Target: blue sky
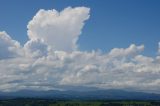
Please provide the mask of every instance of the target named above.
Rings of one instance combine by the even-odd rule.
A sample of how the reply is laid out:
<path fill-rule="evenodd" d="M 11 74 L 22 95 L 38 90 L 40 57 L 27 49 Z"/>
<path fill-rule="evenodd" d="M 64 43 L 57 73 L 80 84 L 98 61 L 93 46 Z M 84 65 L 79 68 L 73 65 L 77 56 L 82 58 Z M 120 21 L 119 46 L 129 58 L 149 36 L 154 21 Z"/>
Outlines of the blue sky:
<path fill-rule="evenodd" d="M 70 6 L 74 7 L 79 6 L 85 6 L 91 8 L 91 16 L 84 27 L 83 32 L 78 42 L 81 50 L 85 50 L 89 51 L 95 49 L 100 49 L 105 52 L 113 48 L 118 47 L 127 47 L 133 43 L 138 45 L 143 44 L 145 45 L 145 49 L 144 54 L 151 56 L 155 55 L 158 47 L 158 43 L 160 40 L 160 11 L 159 13 L 160 7 L 160 1 L 156 0 L 105 0 L 101 1 L 97 0 L 41 0 L 37 1 L 29 0 L 16 0 L 12 1 L 8 0 L 1 0 L 0 7 L 0 11 L 1 15 L 0 20 L 0 31 L 5 30 L 10 34 L 12 38 L 18 40 L 22 45 L 28 40 L 27 33 L 27 27 L 26 27 L 28 23 L 39 9 L 55 9 L 60 11 L 66 7 Z"/>

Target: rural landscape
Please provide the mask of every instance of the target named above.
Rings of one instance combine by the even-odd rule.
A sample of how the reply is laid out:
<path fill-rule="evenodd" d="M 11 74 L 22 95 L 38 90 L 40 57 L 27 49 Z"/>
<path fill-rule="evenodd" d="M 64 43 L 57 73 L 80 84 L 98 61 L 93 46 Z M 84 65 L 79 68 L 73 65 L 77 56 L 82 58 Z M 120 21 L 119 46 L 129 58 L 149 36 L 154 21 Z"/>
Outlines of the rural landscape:
<path fill-rule="evenodd" d="M 35 99 L 14 99 L 12 100 L 6 100 L 0 101 L 0 106 L 159 106 L 160 102 L 160 101 L 137 101 L 133 100 L 135 101 L 121 100 L 122 101 L 117 100 L 115 101 L 111 100 L 105 101 L 69 101 L 61 100 L 57 101 L 53 100 Z"/>

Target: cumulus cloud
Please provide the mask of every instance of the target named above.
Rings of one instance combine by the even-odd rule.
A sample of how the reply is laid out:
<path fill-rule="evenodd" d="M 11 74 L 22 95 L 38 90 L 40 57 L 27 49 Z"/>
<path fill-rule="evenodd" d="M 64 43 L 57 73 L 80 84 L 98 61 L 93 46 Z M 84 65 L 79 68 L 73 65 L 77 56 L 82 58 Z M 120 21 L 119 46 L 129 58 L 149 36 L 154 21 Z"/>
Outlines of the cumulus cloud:
<path fill-rule="evenodd" d="M 49 49 L 48 45 L 47 45 L 42 41 L 44 40 L 37 39 L 33 39 L 35 40 L 31 40 L 27 42 L 24 46 L 25 54 L 27 57 L 33 57 L 38 58 L 43 56 L 47 56 L 49 51 Z"/>
<path fill-rule="evenodd" d="M 158 44 L 158 52 L 160 55 L 160 41 Z"/>
<path fill-rule="evenodd" d="M 109 53 L 104 53 L 97 51 L 88 52 L 76 50 L 76 42 L 80 34 L 84 24 L 84 21 L 89 18 L 89 8 L 82 7 L 78 7 L 74 8 L 69 7 L 58 13 L 56 10 L 40 10 L 29 23 L 28 28 L 28 35 L 30 39 L 23 47 L 16 41 L 11 39 L 11 37 L 4 32 L 0 32 L 0 76 L 1 74 L 0 81 L 0 91 L 10 91 L 26 89 L 36 90 L 40 90 L 67 89 L 64 87 L 73 86 L 77 86 L 94 87 L 106 89 L 116 88 L 117 89 L 142 90 L 148 92 L 156 92 L 160 93 L 160 56 L 152 57 L 145 56 L 140 53 L 144 51 L 144 45 L 138 45 L 132 44 L 127 48 L 113 48 Z"/>
<path fill-rule="evenodd" d="M 118 56 L 122 57 L 120 56 L 126 56 L 135 55 L 140 52 L 144 50 L 144 45 L 136 46 L 135 44 L 131 44 L 129 48 L 126 49 L 122 48 L 115 48 L 111 50 L 110 55 L 114 56 L 115 57 L 120 57 Z"/>
<path fill-rule="evenodd" d="M 94 87 L 106 89 L 114 88 L 125 89 L 141 90 L 151 92 L 149 91 L 159 92 L 160 86 L 159 75 L 160 77 L 160 59 L 156 58 L 149 57 L 138 54 L 133 56 L 128 57 L 128 53 L 126 56 L 117 57 L 113 56 L 114 54 L 111 55 L 111 52 L 102 54 L 102 53 L 96 51 L 90 52 L 75 51 L 70 53 L 63 51 L 55 51 L 49 55 L 45 57 L 35 58 L 17 58 L 8 60 L 4 60 L 0 62 L 1 72 L 2 78 L 7 80 L 0 81 L 2 86 L 0 88 L 2 90 L 16 90 L 25 89 L 29 89 L 48 90 L 57 89 L 61 86 L 81 86 Z M 129 47 L 123 50 L 127 50 L 131 47 Z M 4 64 L 10 64 L 6 67 Z M 140 46 L 135 46 L 138 47 Z"/>
<path fill-rule="evenodd" d="M 4 59 L 14 57 L 22 54 L 20 48 L 21 48 L 20 43 L 12 39 L 7 33 L 3 31 L 4 32 L 0 32 L 0 59 Z"/>
<path fill-rule="evenodd" d="M 39 38 L 44 40 L 44 42 L 51 46 L 55 49 L 57 50 L 70 51 L 77 49 L 77 41 L 84 25 L 84 21 L 88 19 L 89 17 L 89 10 L 91 9 L 84 7 L 79 7 L 73 8 L 69 7 L 63 10 L 64 11 L 59 12 L 53 9 L 54 10 L 44 10 L 42 9 L 38 11 L 38 12 L 29 23 L 27 27 L 28 27 L 28 35 L 30 39 L 35 39 Z"/>

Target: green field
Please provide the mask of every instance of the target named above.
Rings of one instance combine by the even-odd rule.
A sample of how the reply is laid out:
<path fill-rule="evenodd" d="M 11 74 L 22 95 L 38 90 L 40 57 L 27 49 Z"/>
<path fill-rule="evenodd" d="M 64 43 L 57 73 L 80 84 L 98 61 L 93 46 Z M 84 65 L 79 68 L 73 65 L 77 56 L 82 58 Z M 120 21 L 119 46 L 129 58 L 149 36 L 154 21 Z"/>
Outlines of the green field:
<path fill-rule="evenodd" d="M 127 101 L 129 100 L 125 101 L 113 101 L 109 100 L 103 101 L 66 101 L 62 100 L 64 101 L 57 100 L 59 101 L 51 100 L 35 99 L 15 99 L 11 100 L 0 100 L 0 106 L 160 106 L 160 101 Z"/>

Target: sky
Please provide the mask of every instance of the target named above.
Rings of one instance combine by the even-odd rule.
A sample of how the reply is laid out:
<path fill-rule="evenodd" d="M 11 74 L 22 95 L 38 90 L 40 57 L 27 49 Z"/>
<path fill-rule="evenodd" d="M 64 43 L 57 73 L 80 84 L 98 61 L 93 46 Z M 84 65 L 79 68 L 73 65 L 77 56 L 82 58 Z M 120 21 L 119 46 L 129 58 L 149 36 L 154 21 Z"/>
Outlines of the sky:
<path fill-rule="evenodd" d="M 42 90 L 65 89 L 69 86 L 78 86 L 95 87 L 105 89 L 127 89 L 139 91 L 152 92 L 160 93 L 160 49 L 160 30 L 159 32 L 160 24 L 160 6 L 160 1 L 156 0 L 93 0 L 41 0 L 37 1 L 29 0 L 16 0 L 12 1 L 6 0 L 1 0 L 0 7 L 0 69 L 1 67 L 0 73 L 1 77 L 0 84 L 1 84 L 0 91 L 11 91 L 27 89 L 36 90 Z"/>
<path fill-rule="evenodd" d="M 152 1 L 150 0 L 129 0 L 131 1 L 125 0 L 120 1 L 118 0 L 102 0 L 104 1 L 92 0 L 41 0 L 37 1 L 27 0 L 28 1 L 22 0 L 17 0 L 13 1 L 5 0 L 1 0 L 0 10 L 1 14 L 0 25 L 0 30 L 4 30 L 11 34 L 12 38 L 18 40 L 22 44 L 26 43 L 28 39 L 27 34 L 27 28 L 26 26 L 39 9 L 55 9 L 59 11 L 69 6 L 75 7 L 78 6 L 85 6 L 91 8 L 91 15 L 84 28 L 78 43 L 80 45 L 80 49 L 89 51 L 97 49 L 100 49 L 106 52 L 115 47 L 127 47 L 132 43 L 140 45 L 141 44 L 145 44 L 145 49 L 144 54 L 151 56 L 155 56 L 158 46 L 160 31 L 159 32 L 160 24 L 160 16 L 159 12 L 160 8 L 159 6 L 160 2 L 157 0 Z"/>

